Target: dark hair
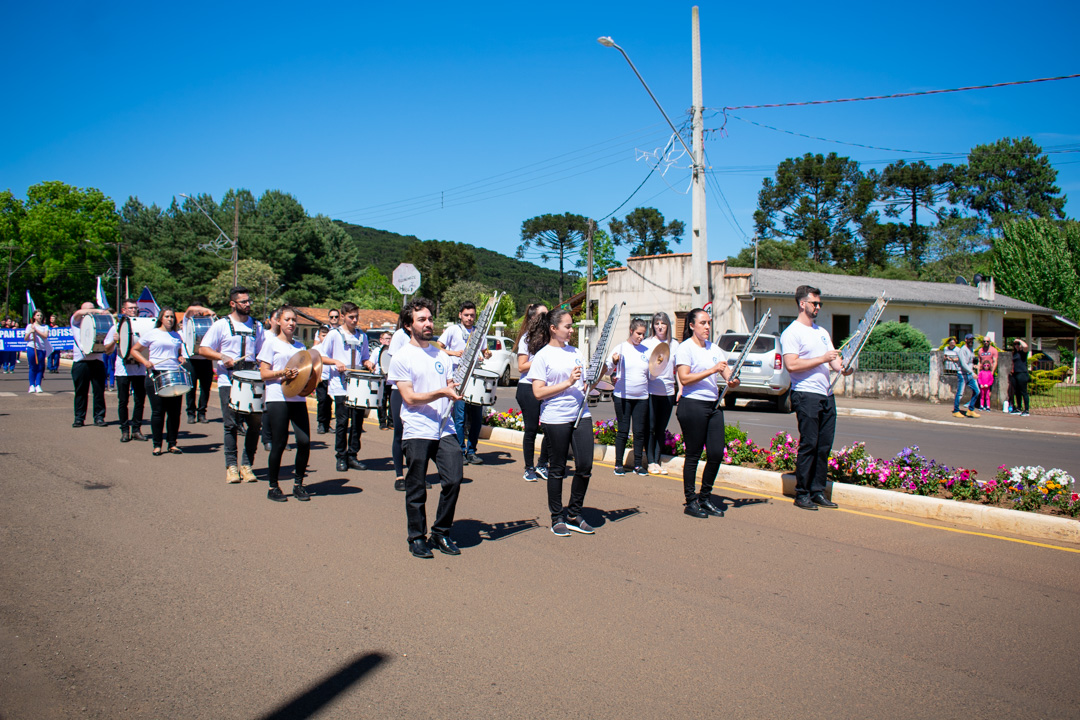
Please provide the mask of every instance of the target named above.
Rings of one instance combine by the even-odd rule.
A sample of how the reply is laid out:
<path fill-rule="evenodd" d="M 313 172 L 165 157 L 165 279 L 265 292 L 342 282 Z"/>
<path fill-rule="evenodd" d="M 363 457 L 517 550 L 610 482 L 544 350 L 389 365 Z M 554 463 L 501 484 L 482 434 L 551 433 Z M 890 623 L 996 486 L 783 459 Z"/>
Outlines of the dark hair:
<path fill-rule="evenodd" d="M 280 322 L 281 317 L 287 312 L 291 312 L 294 314 L 294 318 L 297 314 L 295 307 L 287 304 L 283 304 L 275 311 L 275 315 Z"/>
<path fill-rule="evenodd" d="M 690 339 L 693 335 L 693 331 L 692 327 L 696 320 L 698 314 L 707 314 L 703 309 L 699 308 L 692 309 L 686 316 L 682 340 L 685 341 Z"/>
<path fill-rule="evenodd" d="M 528 305 L 521 325 L 517 336 L 515 339 L 515 347 L 519 344 L 522 337 L 528 335 L 532 324 L 534 322 L 540 307 L 548 307 L 545 303 L 539 302 Z"/>
<path fill-rule="evenodd" d="M 126 305 L 138 305 L 137 300 L 132 298 L 124 298 L 121 302 L 121 309 Z"/>
<path fill-rule="evenodd" d="M 421 309 L 428 309 L 434 318 L 435 312 L 435 304 L 430 300 L 423 297 L 416 297 L 406 305 L 402 312 L 402 317 L 405 323 L 402 327 L 411 328 L 415 313 Z"/>
<path fill-rule="evenodd" d="M 550 343 L 551 337 L 550 328 L 559 324 L 564 316 L 570 315 L 570 311 L 561 307 L 546 313 L 540 314 L 536 316 L 529 330 L 529 340 L 528 345 L 530 354 L 534 355 L 539 352 L 542 348 Z"/>
<path fill-rule="evenodd" d="M 178 324 L 175 317 L 176 314 L 174 308 L 167 306 L 161 308 L 154 327 L 159 329 L 163 324 L 163 318 L 166 312 L 173 312 L 174 316 L 174 322 L 173 331 L 177 330 Z"/>
<path fill-rule="evenodd" d="M 340 310 L 340 314 L 344 315 L 354 311 L 359 311 L 359 306 L 349 301 L 346 301 L 342 303 Z"/>
<path fill-rule="evenodd" d="M 666 312 L 658 312 L 653 315 L 649 324 L 649 330 L 655 333 L 655 324 L 659 321 L 663 321 L 667 327 L 667 340 L 671 340 L 673 337 L 673 327 L 670 318 Z"/>
<path fill-rule="evenodd" d="M 633 318 L 630 323 L 629 328 L 629 332 L 632 334 L 636 328 L 643 328 L 647 333 L 648 327 L 648 323 L 642 318 Z"/>
<path fill-rule="evenodd" d="M 808 295 L 818 295 L 820 298 L 821 291 L 817 288 L 807 285 L 801 285 L 796 289 L 795 300 L 797 305 L 801 303 Z"/>
<path fill-rule="evenodd" d="M 250 294 L 249 290 L 242 286 L 236 286 L 231 288 L 229 294 L 229 301 L 231 302 L 235 301 L 239 295 L 246 294 Z"/>
<path fill-rule="evenodd" d="M 476 310 L 476 305 L 473 301 L 467 300 L 462 302 L 459 310 L 459 314 L 464 311 L 470 309 Z"/>

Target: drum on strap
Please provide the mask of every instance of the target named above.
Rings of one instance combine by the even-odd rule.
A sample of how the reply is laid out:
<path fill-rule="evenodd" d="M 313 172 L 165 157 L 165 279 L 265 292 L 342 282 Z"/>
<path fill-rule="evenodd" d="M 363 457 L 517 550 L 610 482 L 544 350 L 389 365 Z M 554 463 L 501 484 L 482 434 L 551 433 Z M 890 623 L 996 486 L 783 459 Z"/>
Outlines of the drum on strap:
<path fill-rule="evenodd" d="M 385 391 L 385 379 L 383 375 L 355 370 L 349 370 L 344 373 L 346 394 L 345 405 L 350 408 L 360 409 L 380 407 Z"/>
<path fill-rule="evenodd" d="M 379 355 L 377 364 L 380 371 L 384 376 L 388 374 L 391 358 L 388 346 L 382 346 Z"/>
<path fill-rule="evenodd" d="M 118 352 L 122 362 L 129 364 L 133 362 L 130 357 L 131 350 L 140 340 L 140 336 L 153 330 L 156 322 L 155 318 L 133 318 L 126 316 L 121 316 L 117 328 L 117 344 Z"/>
<path fill-rule="evenodd" d="M 236 414 L 249 414 L 262 413 L 264 409 L 264 382 L 259 371 L 253 370 L 240 370 L 231 372 L 230 379 L 231 384 L 229 406 Z"/>
<path fill-rule="evenodd" d="M 490 406 L 495 404 L 497 383 L 499 375 L 497 373 L 477 368 L 473 371 L 462 394 L 466 403 L 474 405 Z"/>
<path fill-rule="evenodd" d="M 213 324 L 215 319 L 212 317 L 188 317 L 183 321 L 182 332 L 182 339 L 185 351 L 189 357 L 198 357 L 198 350 L 201 344 L 202 339 Z"/>
<path fill-rule="evenodd" d="M 587 399 L 588 407 L 594 407 L 598 405 L 600 398 L 600 391 L 595 389 L 590 390 L 589 395 Z"/>
<path fill-rule="evenodd" d="M 192 389 L 193 385 L 190 374 L 182 368 L 172 370 L 156 371 L 152 374 L 155 391 L 159 397 L 171 397 L 182 396 Z"/>
<path fill-rule="evenodd" d="M 99 353 L 104 352 L 105 344 L 105 338 L 109 331 L 114 326 L 115 321 L 111 315 L 100 313 L 86 314 L 81 321 L 77 340 L 79 348 L 84 354 Z"/>
<path fill-rule="evenodd" d="M 602 401 L 607 402 L 612 400 L 612 394 L 615 386 L 606 381 L 598 381 L 594 388 L 600 392 L 600 396 L 599 400 Z"/>

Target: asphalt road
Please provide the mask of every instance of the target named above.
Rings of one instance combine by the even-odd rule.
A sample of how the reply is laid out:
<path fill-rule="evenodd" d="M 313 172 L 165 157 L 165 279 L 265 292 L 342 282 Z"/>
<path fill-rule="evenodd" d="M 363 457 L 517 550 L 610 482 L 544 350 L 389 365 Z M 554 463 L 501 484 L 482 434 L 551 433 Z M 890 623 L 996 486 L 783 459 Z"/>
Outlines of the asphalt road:
<path fill-rule="evenodd" d="M 0 397 L 3 479 L 0 512 L 0 713 L 5 718 L 163 718 L 356 717 L 659 718 L 663 717 L 838 718 L 1072 717 L 1080 699 L 1070 668 L 1080 667 L 1080 652 L 1070 625 L 1080 606 L 1080 548 L 979 533 L 899 516 L 851 511 L 804 512 L 786 500 L 722 486 L 728 516 L 699 521 L 682 515 L 679 480 L 669 477 L 616 477 L 598 466 L 585 505 L 596 535 L 559 538 L 549 533 L 544 486 L 521 481 L 519 452 L 487 441 L 480 447 L 486 465 L 469 467 L 454 532 L 463 555 L 420 561 L 407 555 L 403 495 L 392 490 L 388 466 L 389 432 L 368 431 L 361 455 L 374 470 L 337 474 L 323 435 L 317 438 L 309 484 L 319 493 L 311 502 L 269 503 L 265 484 L 224 484 L 218 411 L 209 425 L 182 426 L 183 456 L 152 457 L 146 443 L 119 444 L 117 427 L 70 429 L 70 394 Z M 62 387 L 63 379 L 47 375 L 46 390 Z"/>

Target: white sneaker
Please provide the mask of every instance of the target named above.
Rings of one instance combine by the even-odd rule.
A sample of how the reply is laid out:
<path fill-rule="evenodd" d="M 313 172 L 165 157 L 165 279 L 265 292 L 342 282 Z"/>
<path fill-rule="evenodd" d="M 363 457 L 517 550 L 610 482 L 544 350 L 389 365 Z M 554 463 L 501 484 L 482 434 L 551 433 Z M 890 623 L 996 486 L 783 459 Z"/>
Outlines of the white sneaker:
<path fill-rule="evenodd" d="M 43 392 L 40 385 L 39 385 L 37 386 L 36 387 L 36 393 L 40 393 L 39 394 Z"/>
<path fill-rule="evenodd" d="M 35 393 L 35 387 L 33 386 L 29 386 L 28 391 L 28 393 Z"/>

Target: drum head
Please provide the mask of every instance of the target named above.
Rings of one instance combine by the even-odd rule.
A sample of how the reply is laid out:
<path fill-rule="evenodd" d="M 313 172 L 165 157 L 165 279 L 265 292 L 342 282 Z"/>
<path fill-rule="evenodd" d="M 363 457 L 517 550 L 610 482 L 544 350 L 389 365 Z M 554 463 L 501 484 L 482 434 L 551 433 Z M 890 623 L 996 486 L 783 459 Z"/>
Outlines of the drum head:
<path fill-rule="evenodd" d="M 614 390 L 614 386 L 610 383 L 603 380 L 596 382 L 595 389 L 602 392 L 610 392 Z"/>
<path fill-rule="evenodd" d="M 234 378 L 238 378 L 251 382 L 262 382 L 261 372 L 257 370 L 241 370 L 239 371 L 235 371 L 230 375 Z"/>
<path fill-rule="evenodd" d="M 105 335 L 114 322 L 111 316 L 105 314 L 96 313 L 85 315 L 80 324 L 78 342 L 80 350 L 85 354 L 102 351 L 100 346 L 104 339 Z M 97 351 L 94 346 L 98 345 Z"/>
<path fill-rule="evenodd" d="M 474 369 L 472 375 L 476 377 L 488 379 L 498 379 L 499 374 L 495 372 L 481 369 Z"/>
<path fill-rule="evenodd" d="M 126 362 L 129 358 L 130 350 L 135 345 L 134 334 L 131 322 L 131 318 L 122 315 L 117 327 L 117 344 L 118 352 L 122 362 Z"/>
<path fill-rule="evenodd" d="M 379 356 L 378 364 L 382 374 L 386 375 L 388 372 L 391 360 L 391 356 L 386 347 L 383 347 Z"/>

